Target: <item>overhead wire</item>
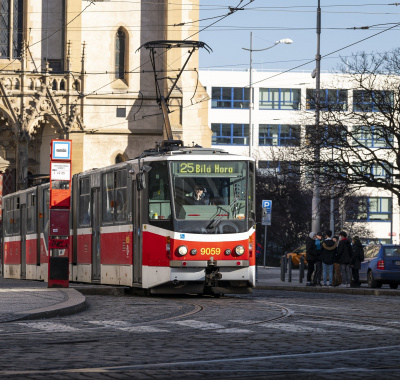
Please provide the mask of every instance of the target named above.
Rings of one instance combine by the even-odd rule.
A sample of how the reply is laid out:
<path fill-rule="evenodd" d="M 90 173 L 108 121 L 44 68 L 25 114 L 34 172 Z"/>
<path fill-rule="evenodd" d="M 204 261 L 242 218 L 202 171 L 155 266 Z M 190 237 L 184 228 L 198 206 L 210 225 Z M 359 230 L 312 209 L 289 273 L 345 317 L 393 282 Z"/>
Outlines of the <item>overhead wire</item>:
<path fill-rule="evenodd" d="M 386 32 L 398 26 L 400 26 L 400 23 L 398 23 L 393 26 L 384 30 L 367 37 L 350 44 L 326 54 L 322 55 L 321 54 L 321 58 L 324 58 L 343 50 L 372 38 L 378 35 Z M 304 66 L 309 64 L 315 61 L 316 60 L 310 60 L 310 61 L 287 70 L 285 70 L 282 72 L 255 82 L 252 84 L 256 84 L 283 74 Z"/>
<path fill-rule="evenodd" d="M 364 41 L 377 35 L 392 29 L 399 26 L 400 24 L 399 22 L 390 28 L 385 29 L 380 32 L 366 38 L 344 47 L 336 50 L 321 57 L 325 58 L 330 55 L 345 49 L 349 47 Z M 197 34 L 210 28 L 216 24 L 237 11 L 238 9 L 233 8 L 235 12 L 230 11 L 227 15 L 222 15 L 220 19 L 215 22 L 210 24 L 188 37 L 187 39 L 191 38 Z M 282 72 L 271 77 L 261 80 L 261 81 L 273 78 L 274 77 L 296 69 L 304 66 L 310 63 L 314 62 L 314 60 L 310 60 L 303 64 Z M 98 92 L 103 88 L 112 83 L 116 81 L 115 80 L 83 96 L 86 97 Z M 93 1 L 90 1 L 90 4 L 78 15 L 72 20 L 63 27 L 63 28 L 69 24 L 82 14 L 88 7 L 94 3 Z M 126 73 L 136 73 L 135 70 L 141 68 L 146 62 L 135 69 Z M 252 0 L 246 4 L 242 6 L 243 8 L 253 2 Z M 387 24 L 377 24 L 371 27 L 381 26 Z M 56 33 L 62 29 L 62 28 L 47 37 L 49 38 Z M 379 4 L 365 4 L 362 6 L 377 5 Z M 243 0 L 241 0 L 237 8 L 239 7 Z M 255 8 L 248 8 L 245 10 L 250 10 Z M 350 4 L 346 4 L 346 6 L 351 6 Z M 384 4 L 387 5 L 395 5 L 393 4 Z M 259 81 L 254 83 L 255 84 L 261 82 Z M 41 41 L 45 40 L 46 38 L 43 38 Z M 2 72 L 5 68 L 0 70 Z M 334 6 L 340 6 L 338 5 L 331 5 Z M 40 43 L 39 41 L 34 44 Z M 276 8 L 282 8 L 281 6 Z M 105 72 L 108 73 L 113 73 L 111 72 Z M 200 102 L 205 101 L 204 99 Z M 314 29 L 313 27 L 309 29 Z M 186 107 L 193 106 L 190 105 Z M 198 102 L 194 103 L 197 104 Z"/>

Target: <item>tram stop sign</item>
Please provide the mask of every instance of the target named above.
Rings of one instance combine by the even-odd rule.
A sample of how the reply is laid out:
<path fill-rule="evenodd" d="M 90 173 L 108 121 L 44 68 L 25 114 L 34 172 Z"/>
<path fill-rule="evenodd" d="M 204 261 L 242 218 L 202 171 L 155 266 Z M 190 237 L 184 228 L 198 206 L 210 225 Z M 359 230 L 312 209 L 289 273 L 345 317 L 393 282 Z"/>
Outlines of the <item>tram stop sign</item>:
<path fill-rule="evenodd" d="M 263 200 L 262 203 L 262 221 L 261 219 L 262 225 L 267 226 L 271 225 L 271 217 L 272 205 L 272 201 L 270 200 Z"/>

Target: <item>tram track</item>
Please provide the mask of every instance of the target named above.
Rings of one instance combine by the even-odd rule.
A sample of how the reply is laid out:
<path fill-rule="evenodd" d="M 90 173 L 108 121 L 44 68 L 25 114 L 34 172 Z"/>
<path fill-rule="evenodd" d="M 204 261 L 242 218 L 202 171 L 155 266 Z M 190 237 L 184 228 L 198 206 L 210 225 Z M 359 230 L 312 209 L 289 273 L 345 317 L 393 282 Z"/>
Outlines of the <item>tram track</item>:
<path fill-rule="evenodd" d="M 157 327 L 162 323 L 182 320 L 183 321 L 196 316 L 195 320 L 208 319 L 213 318 L 206 314 L 202 316 L 201 314 L 209 310 L 214 309 L 211 313 L 215 312 L 215 308 L 219 309 L 224 306 L 227 308 L 240 308 L 245 310 L 249 307 L 254 307 L 254 303 L 263 305 L 259 314 L 263 315 L 266 313 L 279 313 L 279 315 L 273 315 L 269 318 L 265 318 L 253 321 L 247 320 L 244 327 L 249 327 L 283 320 L 289 317 L 293 314 L 292 310 L 286 307 L 273 302 L 248 300 L 235 297 L 223 297 L 218 300 L 234 301 L 235 303 L 239 302 L 240 305 L 234 305 L 231 304 L 221 305 L 221 303 L 213 304 L 208 301 L 213 299 L 205 299 L 204 302 L 194 302 L 190 299 L 183 299 L 175 300 L 178 305 L 190 306 L 191 310 L 186 310 L 182 313 L 165 317 L 154 316 L 151 320 L 136 322 L 129 322 L 131 328 L 140 326 Z M 5 337 L 9 335 L 17 336 L 28 335 L 38 335 L 48 333 L 48 331 L 43 331 L 11 332 L 0 332 L 0 337 Z M 68 324 L 66 320 L 49 319 L 45 322 L 33 321 L 14 321 L 8 323 L 18 323 L 22 325 L 31 323 Z M 81 327 L 79 331 L 87 333 L 105 330 L 113 325 L 104 324 L 104 326 L 88 327 Z M 75 332 L 66 330 L 67 331 L 52 331 L 53 333 L 66 334 Z M 223 328 L 228 328 L 237 327 L 236 323 L 231 321 L 229 327 L 224 326 Z M 221 330 L 221 326 L 213 328 L 208 328 L 207 331 Z M 143 307 L 149 307 L 149 304 L 143 304 Z M 121 318 L 115 317 L 115 321 Z M 247 318 L 243 315 L 243 319 Z"/>

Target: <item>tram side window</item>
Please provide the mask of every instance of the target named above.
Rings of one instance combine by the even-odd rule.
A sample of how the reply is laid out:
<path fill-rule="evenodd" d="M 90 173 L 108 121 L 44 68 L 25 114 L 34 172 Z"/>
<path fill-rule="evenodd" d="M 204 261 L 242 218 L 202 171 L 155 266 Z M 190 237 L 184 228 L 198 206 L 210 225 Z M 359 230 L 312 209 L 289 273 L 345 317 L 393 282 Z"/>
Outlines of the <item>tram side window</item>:
<path fill-rule="evenodd" d="M 250 222 L 250 223 L 254 223 L 255 219 L 255 200 L 253 196 L 254 190 L 254 174 L 255 176 L 254 169 L 254 165 L 251 161 L 249 164 L 249 176 L 248 197 L 248 201 L 249 199 L 248 206 L 248 218 Z"/>
<path fill-rule="evenodd" d="M 49 212 L 50 196 L 50 192 L 49 188 L 45 188 L 47 189 L 43 189 L 43 201 L 42 208 L 43 206 L 42 213 L 42 228 L 44 236 L 44 241 L 47 246 L 48 241 L 49 225 Z"/>
<path fill-rule="evenodd" d="M 19 197 L 15 197 L 14 199 L 14 203 L 13 222 L 13 233 L 15 234 L 19 234 L 20 230 L 20 199 Z"/>
<path fill-rule="evenodd" d="M 79 199 L 79 225 L 82 226 L 89 226 L 90 224 L 90 183 L 90 179 L 89 178 L 85 178 L 80 180 Z"/>
<path fill-rule="evenodd" d="M 32 194 L 28 194 L 27 211 L 27 233 L 31 233 L 35 232 L 36 228 L 35 218 L 36 212 L 36 197 L 34 193 L 30 193 Z"/>
<path fill-rule="evenodd" d="M 127 218 L 127 209 L 128 205 L 127 198 L 127 169 L 117 171 L 103 174 L 102 193 L 102 219 L 103 223 L 126 222 Z"/>
<path fill-rule="evenodd" d="M 114 174 L 115 173 L 112 172 L 103 174 L 102 181 L 102 219 L 103 223 L 113 223 L 114 203 Z"/>
<path fill-rule="evenodd" d="M 127 171 L 125 170 L 115 171 L 115 203 L 114 201 L 115 209 L 115 221 L 122 222 L 127 220 L 127 204 L 128 206 L 127 199 Z"/>
<path fill-rule="evenodd" d="M 6 209 L 5 218 L 5 231 L 6 235 L 12 235 L 13 233 L 13 216 L 12 199 L 7 199 L 5 203 L 5 211 Z"/>
<path fill-rule="evenodd" d="M 168 220 L 171 218 L 170 195 L 167 164 L 166 162 L 155 162 L 151 164 L 152 170 L 148 173 L 149 185 L 149 220 Z"/>

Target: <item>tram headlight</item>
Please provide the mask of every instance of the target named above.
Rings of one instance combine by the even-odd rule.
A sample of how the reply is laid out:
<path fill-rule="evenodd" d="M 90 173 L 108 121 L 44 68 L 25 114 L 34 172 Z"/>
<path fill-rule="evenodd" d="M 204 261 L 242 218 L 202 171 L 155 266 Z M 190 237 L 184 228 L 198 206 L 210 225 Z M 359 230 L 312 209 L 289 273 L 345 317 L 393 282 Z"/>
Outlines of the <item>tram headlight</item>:
<path fill-rule="evenodd" d="M 197 250 L 195 249 L 191 249 L 190 254 L 193 256 L 197 254 Z"/>
<path fill-rule="evenodd" d="M 239 256 L 243 255 L 245 252 L 245 248 L 241 245 L 237 246 L 235 248 L 235 253 Z"/>
<path fill-rule="evenodd" d="M 231 254 L 231 250 L 230 249 L 226 249 L 225 251 L 225 255 L 227 255 L 227 256 Z"/>
<path fill-rule="evenodd" d="M 185 256 L 188 252 L 188 248 L 186 246 L 182 245 L 183 246 L 179 246 L 177 250 L 178 255 L 183 256 Z"/>

